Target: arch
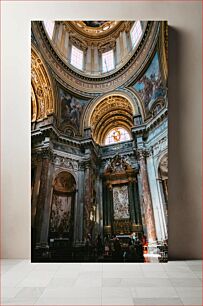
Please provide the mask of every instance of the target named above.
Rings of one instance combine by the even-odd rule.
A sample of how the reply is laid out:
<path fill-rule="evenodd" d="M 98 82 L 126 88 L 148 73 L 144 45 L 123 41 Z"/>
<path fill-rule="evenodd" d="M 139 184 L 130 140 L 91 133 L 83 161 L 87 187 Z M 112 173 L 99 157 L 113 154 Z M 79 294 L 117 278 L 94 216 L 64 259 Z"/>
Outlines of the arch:
<path fill-rule="evenodd" d="M 42 120 L 47 117 L 47 115 L 51 114 L 54 112 L 55 106 L 55 102 L 53 89 L 53 85 L 51 79 L 44 63 L 41 57 L 37 51 L 36 50 L 34 46 L 32 46 L 31 53 L 31 71 L 32 101 L 32 122 L 34 121 L 38 121 Z"/>
<path fill-rule="evenodd" d="M 56 175 L 53 183 L 53 187 L 54 191 L 56 191 L 64 193 L 71 193 L 76 191 L 76 182 L 74 176 L 68 171 L 61 170 L 57 175 Z"/>
<path fill-rule="evenodd" d="M 127 90 L 115 90 L 117 91 L 109 92 L 94 99 L 89 102 L 86 107 L 85 110 L 83 118 L 83 124 L 84 122 L 83 129 L 88 128 L 91 126 L 91 122 L 90 122 L 92 114 L 96 107 L 105 99 L 109 97 L 116 96 L 125 98 L 129 103 L 132 109 L 132 114 L 133 116 L 139 114 L 139 110 L 138 106 L 140 103 L 138 102 L 137 97 Z"/>
<path fill-rule="evenodd" d="M 53 185 L 53 190 L 51 204 L 51 208 L 49 226 L 49 237 L 52 238 L 69 238 L 71 244 L 73 240 L 74 224 L 75 205 L 76 183 L 75 178 L 71 172 L 63 170 L 61 170 L 54 176 Z"/>
<path fill-rule="evenodd" d="M 168 155 L 166 152 L 160 159 L 158 165 L 158 176 L 160 185 L 162 200 L 165 206 L 165 213 L 167 217 L 168 205 Z"/>
<path fill-rule="evenodd" d="M 68 169 L 66 168 L 61 167 L 57 169 L 56 169 L 54 174 L 53 176 L 52 187 L 54 186 L 54 182 L 58 175 L 63 172 L 70 173 L 68 174 L 72 175 L 75 181 L 76 190 L 77 192 L 77 177 L 75 172 L 73 171 L 70 170 L 72 169 Z"/>
<path fill-rule="evenodd" d="M 103 144 L 106 134 L 112 129 L 116 127 L 122 127 L 126 129 L 130 133 L 131 129 L 133 126 L 133 113 L 135 110 L 127 98 L 120 95 L 113 94 L 115 95 L 109 95 L 100 100 L 96 105 L 96 106 L 91 113 L 89 124 L 91 126 L 92 134 L 93 139 L 96 143 Z"/>
<path fill-rule="evenodd" d="M 156 170 L 155 168 L 156 172 L 156 177 L 159 178 L 159 167 L 161 162 L 167 157 L 168 159 L 168 155 L 167 150 L 164 150 L 159 156 L 157 159 L 156 164 Z"/>

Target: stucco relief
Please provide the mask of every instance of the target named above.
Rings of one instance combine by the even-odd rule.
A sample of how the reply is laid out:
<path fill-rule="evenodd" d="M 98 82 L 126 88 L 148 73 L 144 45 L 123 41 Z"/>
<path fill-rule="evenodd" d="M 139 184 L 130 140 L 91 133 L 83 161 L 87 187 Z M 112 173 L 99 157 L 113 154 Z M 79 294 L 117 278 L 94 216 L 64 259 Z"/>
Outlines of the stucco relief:
<path fill-rule="evenodd" d="M 68 158 L 63 157 L 59 156 L 55 156 L 54 159 L 54 164 L 57 166 L 61 166 L 68 169 L 73 170 L 78 170 L 78 162 L 70 159 Z"/>
<path fill-rule="evenodd" d="M 50 231 L 53 232 L 60 233 L 69 232 L 70 227 L 71 211 L 71 202 L 72 198 L 71 196 L 67 197 L 66 195 L 61 196 L 54 194 L 53 196 L 52 205 L 52 209 L 50 221 Z"/>
<path fill-rule="evenodd" d="M 167 149 L 168 144 L 167 137 L 165 137 L 163 138 L 156 143 L 153 147 L 153 154 L 154 156 L 160 154 L 158 153 L 165 151 L 163 150 Z"/>

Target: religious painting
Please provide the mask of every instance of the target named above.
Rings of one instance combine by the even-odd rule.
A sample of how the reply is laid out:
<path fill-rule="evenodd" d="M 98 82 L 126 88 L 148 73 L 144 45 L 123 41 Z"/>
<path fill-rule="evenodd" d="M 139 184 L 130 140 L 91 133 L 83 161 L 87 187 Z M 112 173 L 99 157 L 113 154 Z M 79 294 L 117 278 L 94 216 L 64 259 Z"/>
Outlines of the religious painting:
<path fill-rule="evenodd" d="M 71 125 L 78 130 L 80 127 L 80 122 L 81 116 L 84 106 L 86 103 L 86 101 L 78 98 L 69 93 L 64 90 L 60 88 L 59 91 L 59 97 L 61 105 L 61 123 L 62 125 L 67 124 Z"/>
<path fill-rule="evenodd" d="M 113 187 L 113 201 L 114 215 L 114 219 L 117 220 L 128 219 L 130 218 L 129 209 L 128 189 L 128 188 L 127 184 L 123 186 L 121 186 Z"/>
<path fill-rule="evenodd" d="M 164 97 L 166 93 L 166 89 L 163 85 L 162 80 L 160 69 L 158 53 L 156 51 L 156 53 L 149 67 L 145 73 L 138 82 L 135 83 L 134 88 L 139 94 L 144 102 L 145 106 L 148 106 L 149 102 L 153 102 L 154 101 L 158 98 L 160 97 Z"/>

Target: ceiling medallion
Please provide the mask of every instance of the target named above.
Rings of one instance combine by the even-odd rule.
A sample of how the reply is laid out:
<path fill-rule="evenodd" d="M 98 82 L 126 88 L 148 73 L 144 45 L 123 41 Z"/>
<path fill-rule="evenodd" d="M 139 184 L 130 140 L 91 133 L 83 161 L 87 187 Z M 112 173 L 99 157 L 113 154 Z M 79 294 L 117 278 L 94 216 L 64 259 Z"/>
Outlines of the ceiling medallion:
<path fill-rule="evenodd" d="M 73 23 L 82 31 L 88 34 L 95 35 L 101 34 L 115 27 L 118 23 L 118 21 L 74 21 Z"/>

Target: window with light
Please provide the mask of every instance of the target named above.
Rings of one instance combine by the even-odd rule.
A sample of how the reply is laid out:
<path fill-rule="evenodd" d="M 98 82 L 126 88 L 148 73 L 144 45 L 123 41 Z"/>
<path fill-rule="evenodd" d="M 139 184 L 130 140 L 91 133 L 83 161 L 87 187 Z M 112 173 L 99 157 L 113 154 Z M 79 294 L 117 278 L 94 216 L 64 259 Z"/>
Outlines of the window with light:
<path fill-rule="evenodd" d="M 44 26 L 49 37 L 51 40 L 53 37 L 53 35 L 55 23 L 54 21 L 44 21 L 43 24 L 44 22 Z"/>
<path fill-rule="evenodd" d="M 142 22 L 139 21 L 135 22 L 132 28 L 130 35 L 131 35 L 132 47 L 134 48 L 138 43 L 142 35 L 142 30 L 141 23 Z"/>
<path fill-rule="evenodd" d="M 113 50 L 111 50 L 102 54 L 102 68 L 103 72 L 107 72 L 115 68 L 114 61 L 114 57 Z"/>
<path fill-rule="evenodd" d="M 83 69 L 83 51 L 79 49 L 74 46 L 72 46 L 71 57 L 71 61 L 70 63 L 77 68 L 81 70 Z"/>
<path fill-rule="evenodd" d="M 121 127 L 117 127 L 108 132 L 105 138 L 104 144 L 106 145 L 113 144 L 121 142 L 130 140 L 130 136 L 128 131 L 125 129 Z"/>

